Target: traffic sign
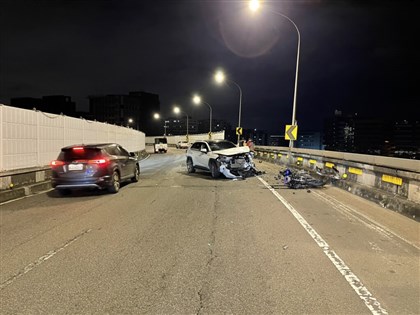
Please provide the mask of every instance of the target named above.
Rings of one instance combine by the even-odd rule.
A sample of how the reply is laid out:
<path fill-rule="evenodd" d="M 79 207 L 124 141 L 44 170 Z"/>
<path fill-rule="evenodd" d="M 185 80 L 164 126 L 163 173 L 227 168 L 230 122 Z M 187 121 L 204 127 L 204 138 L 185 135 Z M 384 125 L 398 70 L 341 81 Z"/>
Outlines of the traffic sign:
<path fill-rule="evenodd" d="M 297 140 L 297 132 L 298 126 L 296 125 L 286 125 L 285 132 L 285 139 L 288 140 L 293 140 L 293 141 Z"/>
<path fill-rule="evenodd" d="M 236 135 L 242 135 L 243 131 L 243 128 L 241 127 L 236 127 Z"/>

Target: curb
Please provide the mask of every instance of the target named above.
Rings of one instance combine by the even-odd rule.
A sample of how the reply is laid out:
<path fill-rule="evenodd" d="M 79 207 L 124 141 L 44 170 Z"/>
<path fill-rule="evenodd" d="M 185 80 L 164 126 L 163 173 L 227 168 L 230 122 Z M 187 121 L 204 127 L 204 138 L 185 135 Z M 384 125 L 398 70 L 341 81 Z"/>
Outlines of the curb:
<path fill-rule="evenodd" d="M 5 191 L 0 191 L 0 204 L 8 201 L 16 199 L 35 194 L 51 189 L 51 182 L 49 181 L 43 181 L 45 182 L 41 182 L 23 187 L 21 187 Z"/>

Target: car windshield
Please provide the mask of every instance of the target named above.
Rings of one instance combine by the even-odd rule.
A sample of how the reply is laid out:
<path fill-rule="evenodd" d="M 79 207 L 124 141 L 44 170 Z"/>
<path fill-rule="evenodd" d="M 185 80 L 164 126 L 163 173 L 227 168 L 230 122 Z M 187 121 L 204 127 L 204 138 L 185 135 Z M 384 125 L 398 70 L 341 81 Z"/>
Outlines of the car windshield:
<path fill-rule="evenodd" d="M 229 141 L 222 141 L 218 142 L 210 142 L 208 143 L 210 147 L 211 151 L 215 151 L 227 149 L 236 147 L 236 145 Z"/>

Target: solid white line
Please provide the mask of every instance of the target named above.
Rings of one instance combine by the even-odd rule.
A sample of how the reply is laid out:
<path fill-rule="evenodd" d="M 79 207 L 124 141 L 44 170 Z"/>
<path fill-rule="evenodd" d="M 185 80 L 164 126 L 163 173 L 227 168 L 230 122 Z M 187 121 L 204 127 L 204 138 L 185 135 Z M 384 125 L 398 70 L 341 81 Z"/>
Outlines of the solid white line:
<path fill-rule="evenodd" d="M 332 250 L 328 244 L 310 225 L 298 212 L 293 206 L 268 184 L 268 183 L 258 176 L 257 178 L 263 183 L 265 187 L 271 191 L 284 205 L 292 214 L 304 228 L 307 232 L 321 248 L 326 256 L 328 257 L 337 269 L 344 277 L 356 293 L 364 302 L 372 314 L 388 314 L 388 313 L 363 284 L 360 279 L 356 276 L 339 256 Z"/>
<path fill-rule="evenodd" d="M 0 285 L 0 291 L 2 290 L 9 285 L 19 278 L 32 270 L 61 251 L 63 250 L 74 242 L 81 237 L 91 231 L 91 229 L 82 232 L 71 239 L 69 240 L 60 247 L 56 249 L 50 251 L 44 255 L 38 258 L 35 262 L 31 263 L 22 269 L 20 270 L 14 275 L 2 283 Z"/>

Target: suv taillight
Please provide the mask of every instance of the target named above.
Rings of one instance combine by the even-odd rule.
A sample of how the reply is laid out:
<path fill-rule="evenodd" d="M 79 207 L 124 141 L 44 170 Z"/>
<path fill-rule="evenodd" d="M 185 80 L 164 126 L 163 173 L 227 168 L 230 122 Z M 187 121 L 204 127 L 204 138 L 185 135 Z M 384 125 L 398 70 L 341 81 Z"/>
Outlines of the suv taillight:
<path fill-rule="evenodd" d="M 50 162 L 50 166 L 53 167 L 57 167 L 65 165 L 65 162 L 64 161 L 54 160 Z"/>
<path fill-rule="evenodd" d="M 107 165 L 109 162 L 109 160 L 107 159 L 101 158 L 103 159 L 98 159 L 90 160 L 89 159 L 88 164 L 94 164 L 98 165 L 103 166 Z"/>

